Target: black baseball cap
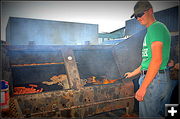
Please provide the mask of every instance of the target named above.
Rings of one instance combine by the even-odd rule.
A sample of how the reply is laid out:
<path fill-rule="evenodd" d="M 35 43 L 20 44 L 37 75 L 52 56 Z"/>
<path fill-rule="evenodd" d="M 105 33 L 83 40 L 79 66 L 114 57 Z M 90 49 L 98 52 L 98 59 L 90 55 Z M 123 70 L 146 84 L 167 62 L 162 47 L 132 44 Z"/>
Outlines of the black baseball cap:
<path fill-rule="evenodd" d="M 131 14 L 131 18 L 135 16 L 136 15 L 143 13 L 145 11 L 150 9 L 151 7 L 152 9 L 152 6 L 150 2 L 146 1 L 139 1 L 135 4 L 134 8 L 134 12 L 132 16 Z"/>

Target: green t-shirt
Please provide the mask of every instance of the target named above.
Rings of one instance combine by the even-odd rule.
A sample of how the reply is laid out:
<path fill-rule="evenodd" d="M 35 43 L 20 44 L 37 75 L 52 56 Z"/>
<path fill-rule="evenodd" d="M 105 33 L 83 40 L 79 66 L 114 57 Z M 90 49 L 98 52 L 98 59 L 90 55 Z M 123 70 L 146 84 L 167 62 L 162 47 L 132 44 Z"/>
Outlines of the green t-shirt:
<path fill-rule="evenodd" d="M 160 41 L 163 42 L 162 59 L 162 63 L 160 67 L 160 70 L 165 69 L 166 69 L 167 64 L 169 59 L 170 52 L 170 48 L 171 38 L 170 33 L 166 26 L 162 23 L 158 21 L 156 21 L 147 28 L 147 32 L 144 39 L 142 53 L 142 59 L 141 66 L 142 66 L 141 70 L 147 70 L 149 65 L 152 58 L 152 52 L 151 48 L 152 42 L 156 41 Z"/>

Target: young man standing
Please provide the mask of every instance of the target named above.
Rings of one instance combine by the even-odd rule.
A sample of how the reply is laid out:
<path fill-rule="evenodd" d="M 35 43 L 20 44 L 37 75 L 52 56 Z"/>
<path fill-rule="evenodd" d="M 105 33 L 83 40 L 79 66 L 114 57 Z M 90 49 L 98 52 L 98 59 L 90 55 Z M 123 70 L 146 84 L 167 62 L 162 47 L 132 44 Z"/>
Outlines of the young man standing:
<path fill-rule="evenodd" d="M 170 33 L 167 28 L 164 24 L 156 20 L 153 14 L 153 9 L 151 4 L 147 1 L 138 1 L 134 7 L 134 14 L 130 18 L 134 17 L 138 20 L 140 24 L 146 26 L 147 28 L 147 32 L 144 38 L 142 53 L 142 61 L 140 66 L 132 72 L 129 72 L 125 73 L 126 78 L 129 78 L 141 73 L 140 80 L 139 78 L 139 83 L 140 87 L 139 88 L 135 94 L 135 98 L 139 101 L 139 117 L 159 117 L 164 116 L 165 104 L 168 104 L 168 99 L 170 98 L 169 93 L 171 86 L 170 82 L 169 73 L 167 69 L 167 64 L 169 59 L 170 51 L 170 46 L 171 40 Z"/>

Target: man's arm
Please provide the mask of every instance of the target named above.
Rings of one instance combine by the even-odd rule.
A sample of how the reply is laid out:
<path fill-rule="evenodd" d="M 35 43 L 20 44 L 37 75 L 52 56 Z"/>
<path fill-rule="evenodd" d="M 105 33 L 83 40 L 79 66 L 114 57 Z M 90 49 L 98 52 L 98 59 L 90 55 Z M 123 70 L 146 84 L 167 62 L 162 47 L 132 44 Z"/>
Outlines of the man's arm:
<path fill-rule="evenodd" d="M 140 87 L 135 96 L 137 100 L 142 101 L 146 92 L 146 89 L 150 84 L 151 83 L 158 72 L 158 71 L 160 68 L 162 61 L 162 53 L 163 43 L 159 41 L 154 41 L 156 42 L 153 42 L 151 46 L 152 52 L 152 58 L 148 68 L 147 73 L 143 82 L 142 83 L 141 87 Z"/>
<path fill-rule="evenodd" d="M 129 78 L 135 76 L 140 73 L 141 73 L 141 66 L 142 68 L 141 64 L 139 67 L 132 72 L 128 72 L 123 75 L 127 77 L 125 78 Z"/>

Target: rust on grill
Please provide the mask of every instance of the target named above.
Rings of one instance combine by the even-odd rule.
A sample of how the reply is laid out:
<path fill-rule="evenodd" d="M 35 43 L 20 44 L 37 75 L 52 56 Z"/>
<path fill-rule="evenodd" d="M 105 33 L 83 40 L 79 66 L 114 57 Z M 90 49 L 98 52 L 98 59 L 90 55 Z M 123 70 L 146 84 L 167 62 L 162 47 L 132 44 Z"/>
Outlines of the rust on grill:
<path fill-rule="evenodd" d="M 110 48 L 105 46 L 101 47 L 95 47 L 95 48 L 88 46 L 88 48 L 74 48 L 69 46 L 67 47 L 52 47 L 50 52 L 47 47 L 39 46 L 37 50 L 35 46 L 35 48 L 27 49 L 21 49 L 15 50 L 10 48 L 10 59 L 13 59 L 10 63 L 11 65 L 13 77 L 13 88 L 14 90 L 12 98 L 17 101 L 16 105 L 22 113 L 21 112 L 21 117 L 86 117 L 101 113 L 110 111 L 118 109 L 128 109 L 128 112 L 132 112 L 134 105 L 134 86 L 131 80 L 124 81 L 117 67 L 120 67 L 116 63 L 116 57 L 114 60 L 114 53 Z M 37 63 L 39 62 L 50 62 L 48 63 Z M 102 57 L 95 57 L 100 55 Z M 12 57 L 16 57 L 14 60 Z M 33 51 L 33 54 L 30 52 Z M 61 64 L 63 65 L 56 65 Z"/>
<path fill-rule="evenodd" d="M 113 84 L 100 85 L 98 86 L 94 85 L 93 87 L 84 87 L 79 90 L 72 90 L 74 89 L 63 91 L 56 91 L 40 93 L 35 94 L 27 96 L 25 95 L 19 95 L 14 97 L 14 99 L 18 101 L 18 104 L 22 111 L 23 117 L 28 117 L 26 116 L 35 117 L 43 117 L 44 115 L 52 117 L 85 117 L 100 113 L 122 108 L 124 108 L 128 107 L 129 111 L 127 112 L 132 112 L 134 104 L 133 82 L 123 82 L 120 84 L 115 83 Z"/>
<path fill-rule="evenodd" d="M 71 110 L 73 109 L 82 108 L 88 107 L 101 104 L 106 103 L 110 103 L 122 100 L 132 99 L 135 97 L 133 96 L 128 96 L 130 97 L 125 97 L 117 99 L 108 100 L 99 102 L 92 103 L 83 105 L 74 106 L 67 108 L 59 109 L 55 111 L 58 111 Z M 50 113 L 51 111 L 48 112 L 36 113 L 31 114 L 31 116 L 38 115 L 44 113 Z M 108 107 L 107 105 L 106 109 Z M 110 106 L 109 109 L 111 109 Z M 101 112 L 100 110 L 99 112 Z"/>

